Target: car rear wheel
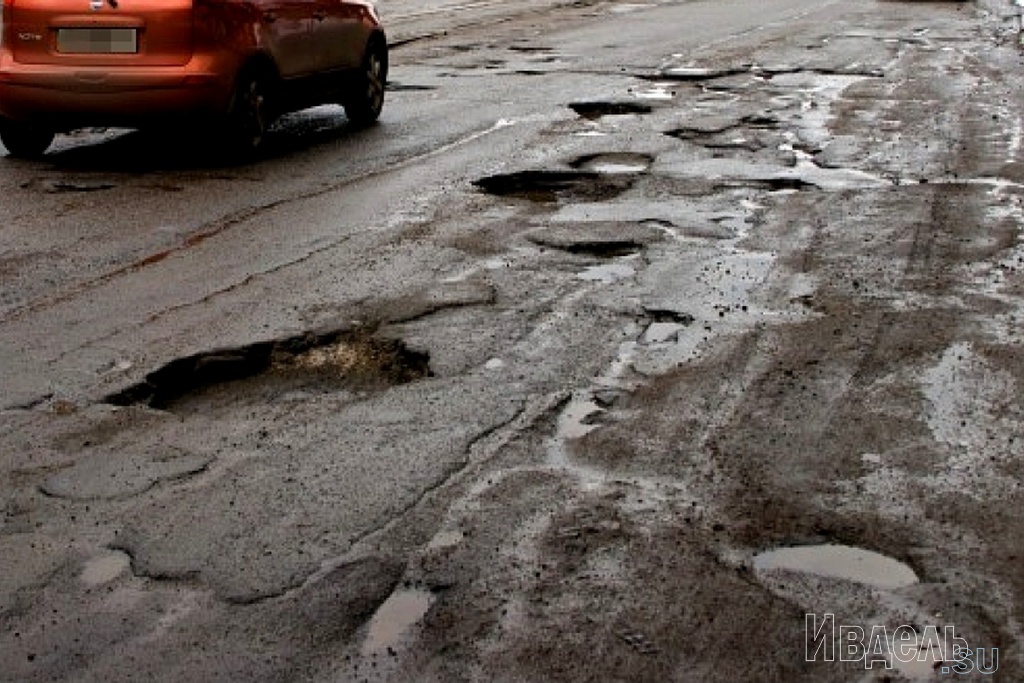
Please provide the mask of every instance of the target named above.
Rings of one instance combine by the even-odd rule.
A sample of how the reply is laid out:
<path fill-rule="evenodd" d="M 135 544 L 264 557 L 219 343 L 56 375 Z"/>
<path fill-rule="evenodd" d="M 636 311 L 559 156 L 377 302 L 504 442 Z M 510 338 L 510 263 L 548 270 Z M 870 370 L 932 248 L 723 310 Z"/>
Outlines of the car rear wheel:
<path fill-rule="evenodd" d="M 38 158 L 49 148 L 55 137 L 54 131 L 24 123 L 17 122 L 4 119 L 0 119 L 0 139 L 12 157 L 25 158 Z"/>
<path fill-rule="evenodd" d="M 352 124 L 360 127 L 369 125 L 378 119 L 383 107 L 388 68 L 388 55 L 386 43 L 383 38 L 373 37 L 367 47 L 360 70 L 352 87 L 344 102 L 347 117 Z"/>
<path fill-rule="evenodd" d="M 232 151 L 246 155 L 253 155 L 262 147 L 271 121 L 269 105 L 269 89 L 270 79 L 257 69 L 249 69 L 239 74 L 228 117 L 226 135 L 228 143 Z"/>

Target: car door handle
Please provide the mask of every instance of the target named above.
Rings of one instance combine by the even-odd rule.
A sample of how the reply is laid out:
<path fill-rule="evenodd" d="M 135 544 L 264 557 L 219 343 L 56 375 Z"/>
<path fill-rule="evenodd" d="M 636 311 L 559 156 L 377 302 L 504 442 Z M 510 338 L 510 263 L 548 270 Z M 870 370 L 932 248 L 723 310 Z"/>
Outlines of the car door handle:
<path fill-rule="evenodd" d="M 272 11 L 268 11 L 263 13 L 263 19 L 265 23 L 272 23 L 276 22 L 277 18 L 278 18 L 276 13 Z"/>

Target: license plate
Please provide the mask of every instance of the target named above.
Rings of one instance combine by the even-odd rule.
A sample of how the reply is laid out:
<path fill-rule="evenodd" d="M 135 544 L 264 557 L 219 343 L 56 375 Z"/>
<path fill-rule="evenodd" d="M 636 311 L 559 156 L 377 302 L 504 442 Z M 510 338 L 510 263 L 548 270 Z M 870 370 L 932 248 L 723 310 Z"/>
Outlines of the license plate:
<path fill-rule="evenodd" d="M 133 54 L 138 52 L 137 30 L 133 28 L 67 28 L 57 30 L 57 49 L 59 53 L 74 54 Z"/>

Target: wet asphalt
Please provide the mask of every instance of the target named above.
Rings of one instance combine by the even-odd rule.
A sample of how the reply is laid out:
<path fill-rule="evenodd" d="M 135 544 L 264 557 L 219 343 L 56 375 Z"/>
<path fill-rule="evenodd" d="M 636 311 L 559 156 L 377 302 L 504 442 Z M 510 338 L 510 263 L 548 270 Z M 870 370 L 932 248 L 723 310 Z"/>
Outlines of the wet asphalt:
<path fill-rule="evenodd" d="M 774 0 L 761 2 L 642 2 L 390 4 L 393 72 L 381 124 L 351 131 L 340 108 L 321 107 L 279 121 L 262 161 L 229 165 L 186 132 L 86 131 L 62 138 L 43 162 L 0 161 L 0 681 L 842 681 L 1021 680 L 1024 676 L 1023 490 L 1024 290 L 1021 54 L 1011 7 L 990 3 Z M 808 613 L 865 630 L 951 626 L 973 648 L 999 651 L 996 673 L 943 674 L 944 662 L 806 662 Z"/>

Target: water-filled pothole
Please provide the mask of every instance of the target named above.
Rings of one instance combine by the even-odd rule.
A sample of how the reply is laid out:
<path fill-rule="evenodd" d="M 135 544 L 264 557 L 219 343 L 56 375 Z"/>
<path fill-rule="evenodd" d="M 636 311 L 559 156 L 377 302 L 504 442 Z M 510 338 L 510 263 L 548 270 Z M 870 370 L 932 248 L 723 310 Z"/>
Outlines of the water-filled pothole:
<path fill-rule="evenodd" d="M 765 178 L 738 178 L 726 180 L 715 180 L 716 187 L 725 189 L 734 188 L 751 188 L 762 189 L 769 192 L 790 192 L 819 189 L 818 185 L 799 177 L 791 176 L 780 176 Z"/>
<path fill-rule="evenodd" d="M 538 202 L 555 202 L 561 199 L 568 199 L 586 201 L 598 201 L 615 197 L 631 187 L 634 179 L 634 174 L 612 174 L 586 170 L 557 171 L 537 170 L 490 176 L 477 180 L 474 184 L 484 191 L 497 196 L 510 196 Z"/>
<path fill-rule="evenodd" d="M 310 333 L 281 340 L 261 342 L 242 347 L 201 353 L 175 360 L 148 375 L 145 380 L 107 398 L 106 403 L 124 406 L 141 404 L 160 409 L 172 408 L 183 400 L 224 387 L 233 394 L 244 395 L 252 392 L 257 383 L 276 392 L 307 389 L 378 389 L 414 381 L 431 375 L 428 354 L 408 349 L 401 341 L 375 337 L 363 331 L 338 331 L 321 334 Z"/>
<path fill-rule="evenodd" d="M 583 118 L 594 120 L 607 116 L 617 116 L 649 114 L 653 111 L 653 107 L 647 104 L 632 101 L 606 102 L 595 101 L 593 102 L 585 102 L 573 103 L 568 106 L 578 115 Z"/>
<path fill-rule="evenodd" d="M 811 574 L 822 577 L 846 580 L 881 589 L 898 589 L 919 583 L 919 578 L 909 566 L 892 558 L 869 550 L 837 544 L 826 544 L 778 548 L 763 552 L 754 557 L 753 566 L 757 573 L 780 570 Z"/>
<path fill-rule="evenodd" d="M 642 250 L 644 245 L 632 240 L 596 240 L 590 241 L 582 240 L 572 244 L 561 245 L 557 248 L 570 253 L 601 258 L 615 258 L 634 254 Z"/>

